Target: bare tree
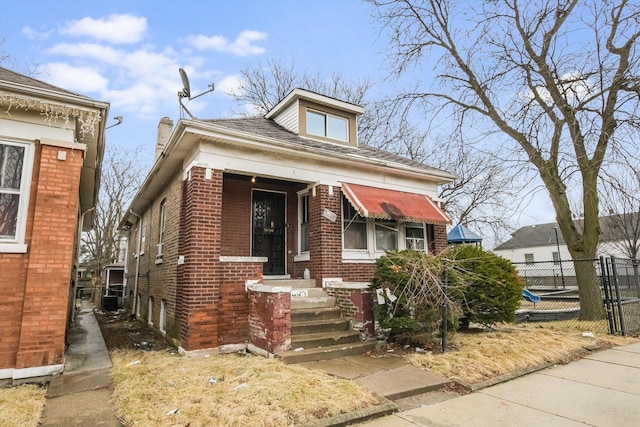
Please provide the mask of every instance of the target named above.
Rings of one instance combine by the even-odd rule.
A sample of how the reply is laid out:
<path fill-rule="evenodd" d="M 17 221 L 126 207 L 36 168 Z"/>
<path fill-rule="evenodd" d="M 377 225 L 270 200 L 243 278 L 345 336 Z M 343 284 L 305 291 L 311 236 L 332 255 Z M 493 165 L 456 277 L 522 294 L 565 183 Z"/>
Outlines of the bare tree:
<path fill-rule="evenodd" d="M 297 87 L 301 87 L 331 97 L 355 104 L 362 105 L 366 100 L 367 91 L 371 88 L 371 84 L 366 78 L 356 82 L 345 81 L 339 73 L 333 73 L 329 79 L 322 78 L 320 74 L 299 73 L 293 60 L 289 65 L 280 60 L 270 58 L 265 65 L 260 64 L 240 70 L 242 84 L 236 89 L 228 93 L 235 101 L 248 107 L 249 115 L 260 116 L 265 114 L 279 102 L 286 97 L 290 91 Z"/>
<path fill-rule="evenodd" d="M 84 266 L 93 270 L 98 276 L 103 267 L 117 261 L 120 249 L 120 237 L 117 230 L 118 224 L 124 215 L 124 211 L 140 186 L 148 168 L 146 160 L 142 154 L 141 148 L 124 148 L 120 146 L 107 145 L 102 170 L 99 198 L 95 211 L 93 228 L 89 232 L 83 233 L 81 245 L 81 258 Z"/>
<path fill-rule="evenodd" d="M 616 168 L 614 172 L 608 172 L 602 176 L 601 197 L 603 209 L 610 214 L 601 219 L 602 238 L 600 245 L 600 249 L 610 248 L 621 252 L 631 259 L 637 259 L 640 254 L 640 167 L 635 163 L 627 163 Z"/>
<path fill-rule="evenodd" d="M 637 111 L 640 91 L 638 69 L 639 6 L 624 0 L 593 1 L 589 4 L 573 0 L 524 1 L 510 0 L 483 1 L 472 7 L 444 0 L 369 0 L 379 21 L 390 36 L 392 67 L 398 77 L 414 67 L 431 62 L 438 71 L 435 80 L 441 87 L 434 89 L 418 85 L 398 98 L 399 103 L 439 108 L 454 115 L 459 126 L 473 125 L 475 129 L 500 130 L 506 142 L 511 141 L 512 155 L 526 160 L 543 182 L 555 209 L 556 218 L 573 260 L 595 258 L 599 235 L 598 177 L 610 147 L 616 143 L 616 135 L 620 128 L 637 125 Z M 599 319 L 604 315 L 594 267 L 580 267 L 590 263 L 576 263 L 582 319 Z M 568 195 L 572 191 L 579 192 L 584 215 L 583 230 L 575 226 Z"/>

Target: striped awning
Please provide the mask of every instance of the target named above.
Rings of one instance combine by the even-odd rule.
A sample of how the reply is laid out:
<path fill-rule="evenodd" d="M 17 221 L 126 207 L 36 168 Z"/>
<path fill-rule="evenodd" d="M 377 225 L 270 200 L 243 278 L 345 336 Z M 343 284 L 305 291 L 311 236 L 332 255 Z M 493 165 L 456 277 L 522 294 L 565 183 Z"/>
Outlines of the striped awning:
<path fill-rule="evenodd" d="M 342 190 L 346 197 L 359 214 L 364 217 L 384 219 L 407 222 L 422 222 L 434 224 L 448 224 L 452 222 L 448 216 L 429 196 L 413 193 L 378 188 L 347 183 L 342 183 Z"/>

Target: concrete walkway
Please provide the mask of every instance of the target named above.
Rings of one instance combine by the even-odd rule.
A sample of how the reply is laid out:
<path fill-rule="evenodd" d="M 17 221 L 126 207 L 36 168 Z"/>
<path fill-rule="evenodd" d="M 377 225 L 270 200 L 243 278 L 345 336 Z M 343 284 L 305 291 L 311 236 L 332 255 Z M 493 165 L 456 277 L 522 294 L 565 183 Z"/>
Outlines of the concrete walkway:
<path fill-rule="evenodd" d="M 71 329 L 69 338 L 70 344 L 65 353 L 65 369 L 63 374 L 53 377 L 49 385 L 43 417 L 42 426 L 53 427 L 83 426 L 102 427 L 118 427 L 123 426 L 114 415 L 110 401 L 112 384 L 111 361 L 100 330 L 93 311 L 88 305 L 84 304 L 83 309 L 77 314 L 75 322 Z"/>
<path fill-rule="evenodd" d="M 594 353 L 582 359 L 566 365 L 556 366 L 443 402 L 398 413 L 361 424 L 368 427 L 463 426 L 570 426 L 624 426 L 639 425 L 640 416 L 640 343 Z"/>

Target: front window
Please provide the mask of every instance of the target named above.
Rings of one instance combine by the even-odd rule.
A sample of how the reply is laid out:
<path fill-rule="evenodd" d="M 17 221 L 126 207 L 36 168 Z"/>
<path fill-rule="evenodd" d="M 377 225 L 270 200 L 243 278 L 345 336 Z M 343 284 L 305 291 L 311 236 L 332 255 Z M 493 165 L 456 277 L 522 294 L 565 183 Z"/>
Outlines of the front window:
<path fill-rule="evenodd" d="M 385 251 L 396 250 L 398 247 L 398 223 L 390 221 L 375 220 L 375 230 L 376 250 L 381 251 Z"/>
<path fill-rule="evenodd" d="M 300 252 L 305 252 L 309 251 L 309 194 L 305 194 L 300 196 L 299 202 L 300 206 L 299 205 L 300 234 Z"/>
<path fill-rule="evenodd" d="M 406 249 L 409 249 L 419 251 L 425 251 L 425 237 L 424 228 L 423 224 L 419 223 L 407 223 L 405 227 L 405 241 Z"/>
<path fill-rule="evenodd" d="M 366 218 L 362 217 L 353 207 L 346 198 L 343 198 L 343 233 L 344 249 L 367 249 L 367 235 Z"/>
<path fill-rule="evenodd" d="M 24 241 L 28 203 L 28 193 L 29 189 L 28 180 L 28 160 L 31 155 L 31 150 L 29 145 L 0 141 L 0 245 L 4 243 L 20 243 Z M 5 249 L 12 250 L 5 246 L 0 246 L 0 252 Z"/>
<path fill-rule="evenodd" d="M 347 142 L 348 140 L 348 120 L 342 117 L 327 114 L 309 110 L 307 110 L 307 133 L 313 135 L 321 136 Z"/>

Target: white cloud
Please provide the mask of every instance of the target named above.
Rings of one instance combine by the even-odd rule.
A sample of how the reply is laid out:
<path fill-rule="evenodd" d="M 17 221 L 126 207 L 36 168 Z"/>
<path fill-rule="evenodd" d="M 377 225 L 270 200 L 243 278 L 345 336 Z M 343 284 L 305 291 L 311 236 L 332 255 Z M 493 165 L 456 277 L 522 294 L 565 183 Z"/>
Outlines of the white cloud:
<path fill-rule="evenodd" d="M 80 43 L 74 44 L 64 43 L 60 43 L 47 50 L 47 53 L 51 54 L 64 55 L 77 58 L 85 58 L 97 61 L 113 64 L 117 64 L 121 62 L 124 52 L 111 47 L 92 43 Z"/>
<path fill-rule="evenodd" d="M 253 43 L 267 38 L 268 34 L 263 32 L 248 30 L 240 33 L 236 39 L 231 42 L 223 36 L 214 36 L 194 35 L 187 37 L 188 42 L 194 47 L 199 50 L 213 50 L 219 52 L 231 53 L 235 55 L 242 56 L 261 54 L 265 53 L 265 48 L 253 44 Z"/>
<path fill-rule="evenodd" d="M 242 86 L 242 81 L 239 75 L 233 74 L 234 75 L 229 75 L 221 79 L 220 81 L 216 83 L 216 91 L 220 92 L 230 96 L 230 94 L 239 92 Z"/>
<path fill-rule="evenodd" d="M 97 71 L 90 67 L 78 67 L 63 63 L 48 63 L 43 66 L 46 73 L 49 76 L 48 81 L 55 85 L 68 90 L 78 92 L 84 94 L 88 92 L 103 92 L 106 88 L 109 80 L 104 77 Z"/>
<path fill-rule="evenodd" d="M 48 38 L 52 33 L 52 31 L 39 31 L 29 26 L 25 26 L 21 29 L 21 33 L 29 39 L 33 40 L 37 39 L 40 40 L 44 40 Z"/>
<path fill-rule="evenodd" d="M 147 27 L 147 22 L 145 17 L 140 17 L 129 15 L 112 14 L 106 19 L 97 19 L 86 17 L 76 21 L 67 22 L 67 27 L 61 30 L 62 33 L 74 36 L 87 36 L 96 39 L 118 44 L 136 43 L 140 41 L 146 33 Z"/>

